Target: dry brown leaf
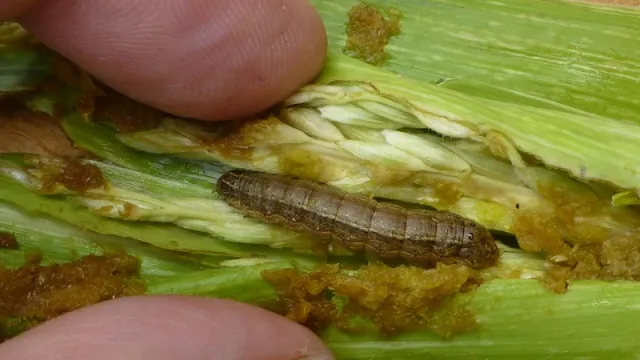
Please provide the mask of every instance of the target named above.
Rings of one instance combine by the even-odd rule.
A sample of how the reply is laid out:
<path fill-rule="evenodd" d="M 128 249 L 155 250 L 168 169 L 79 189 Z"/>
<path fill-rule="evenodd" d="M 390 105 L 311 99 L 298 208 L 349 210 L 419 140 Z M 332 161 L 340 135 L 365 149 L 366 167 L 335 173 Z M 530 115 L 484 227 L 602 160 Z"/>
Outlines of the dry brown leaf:
<path fill-rule="evenodd" d="M 18 113 L 9 114 L 0 114 L 0 153 L 7 153 L 14 152 L 36 154 L 48 156 L 59 156 L 75 158 L 86 154 L 85 152 L 74 147 L 60 126 L 59 122 L 55 119 L 45 114 L 23 113 Z"/>

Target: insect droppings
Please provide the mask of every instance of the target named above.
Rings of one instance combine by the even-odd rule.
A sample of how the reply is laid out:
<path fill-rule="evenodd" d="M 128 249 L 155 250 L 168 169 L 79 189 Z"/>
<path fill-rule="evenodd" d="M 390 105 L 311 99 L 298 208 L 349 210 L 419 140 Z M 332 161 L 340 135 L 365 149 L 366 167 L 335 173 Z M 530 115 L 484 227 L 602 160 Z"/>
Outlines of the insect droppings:
<path fill-rule="evenodd" d="M 280 224 L 297 231 L 304 231 L 323 241 L 336 241 L 353 253 L 372 253 L 382 260 L 402 258 L 411 262 L 432 266 L 439 262 L 447 264 L 460 263 L 473 268 L 482 268 L 494 265 L 499 257 L 499 250 L 489 230 L 471 220 L 450 212 L 415 209 L 408 209 L 392 203 L 380 202 L 362 195 L 351 194 L 332 186 L 294 177 L 244 170 L 231 170 L 218 179 L 216 191 L 230 206 L 251 217 L 261 219 L 269 223 Z"/>

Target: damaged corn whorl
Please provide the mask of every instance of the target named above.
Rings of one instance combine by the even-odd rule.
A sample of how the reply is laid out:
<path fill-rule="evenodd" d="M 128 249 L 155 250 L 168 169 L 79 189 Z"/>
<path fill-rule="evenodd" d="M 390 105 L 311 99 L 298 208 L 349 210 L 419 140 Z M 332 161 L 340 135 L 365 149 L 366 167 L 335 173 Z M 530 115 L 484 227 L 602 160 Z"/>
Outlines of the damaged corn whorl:
<path fill-rule="evenodd" d="M 499 143 L 502 139 L 497 133 L 486 137 L 488 144 L 473 140 L 449 140 L 424 132 L 410 112 L 393 102 L 384 110 L 382 105 L 376 108 L 379 123 L 372 126 L 365 123 L 371 118 L 364 112 L 364 123 L 356 117 L 340 122 L 328 119 L 315 107 L 297 100 L 295 104 L 283 107 L 279 115 L 245 122 L 231 132 L 208 131 L 191 123 L 170 119 L 154 130 L 118 135 L 121 141 L 140 150 L 192 158 L 215 160 L 235 167 L 302 177 L 339 187 L 346 191 L 430 206 L 462 215 L 493 229 L 514 233 L 521 238 L 548 236 L 547 231 L 555 231 L 554 237 L 576 243 L 585 241 L 585 233 L 572 233 L 561 224 L 570 215 L 571 223 L 593 228 L 593 233 L 616 231 L 626 232 L 638 228 L 637 220 L 609 212 L 610 205 L 583 207 L 599 211 L 566 214 L 563 208 L 567 199 L 555 199 L 557 193 L 566 193 L 579 198 L 585 193 L 586 202 L 593 201 L 588 197 L 594 193 L 585 185 L 572 180 L 567 176 L 543 168 L 527 167 L 514 150 L 491 151 L 492 142 Z M 390 122 L 399 117 L 405 117 L 401 122 L 414 124 L 413 129 L 392 123 L 383 128 L 383 121 Z M 535 186 L 542 183 L 552 184 L 556 191 L 542 194 Z M 342 105 L 333 106 L 333 115 L 339 114 Z M 573 207 L 585 199 L 570 199 Z M 338 95 L 340 89 L 323 86 Z M 293 99 L 304 98 L 304 94 L 295 94 Z M 509 159 L 523 167 L 513 167 Z M 381 113 L 397 115 L 385 117 Z"/>
<path fill-rule="evenodd" d="M 410 103 L 381 94 L 370 84 L 338 83 L 330 85 L 309 85 L 286 100 L 279 114 L 279 119 L 309 136 L 315 144 L 325 143 L 327 147 L 335 147 L 355 157 L 361 162 L 374 167 L 379 166 L 400 172 L 424 174 L 437 182 L 461 186 L 463 181 L 471 179 L 486 186 L 511 187 L 509 194 L 518 194 L 512 197 L 498 200 L 495 193 L 486 198 L 506 206 L 514 206 L 519 202 L 536 202 L 535 183 L 527 174 L 527 166 L 519 154 L 500 134 L 489 132 L 482 138 L 472 124 L 463 124 L 416 110 Z M 482 166 L 477 160 L 475 165 L 470 159 L 475 154 L 486 160 L 497 162 L 499 177 L 476 174 L 474 165 Z M 446 140 L 443 136 L 453 138 L 469 138 L 474 140 Z M 473 198 L 483 198 L 481 193 L 474 194 L 472 190 L 468 189 Z M 488 157 L 496 154 L 498 159 Z M 438 202 L 437 198 L 429 202 Z"/>
<path fill-rule="evenodd" d="M 382 98 L 400 104 L 423 123 L 423 127 L 442 135 L 457 138 L 467 138 L 491 144 L 492 151 L 503 152 L 514 166 L 519 166 L 517 152 L 534 156 L 548 167 L 568 172 L 571 176 L 584 181 L 594 181 L 612 184 L 620 189 L 636 192 L 640 191 L 640 163 L 635 155 L 639 150 L 637 145 L 640 138 L 640 126 L 632 122 L 585 113 L 577 113 L 568 109 L 561 111 L 480 98 L 443 87 L 406 78 L 337 53 L 331 53 L 321 75 L 311 87 L 310 96 L 318 103 L 317 97 L 322 97 L 323 105 L 330 99 L 341 104 L 353 104 L 352 100 L 363 98 L 362 92 L 366 88 L 362 86 L 356 91 L 316 90 L 315 85 L 335 87 L 356 87 L 364 81 L 374 84 L 368 88 Z M 305 96 L 297 93 L 292 99 L 300 98 Z M 490 136 L 501 141 L 491 141 Z M 308 91 L 309 87 L 300 92 Z"/>
<path fill-rule="evenodd" d="M 68 164 L 57 158 L 35 157 L 26 157 L 26 164 L 22 167 L 6 160 L 0 159 L 0 176 L 14 180 L 29 190 L 37 193 L 56 196 L 66 196 L 70 202 L 84 206 L 93 213 L 102 217 L 132 221 L 171 223 L 183 228 L 211 234 L 217 238 L 232 239 L 235 243 L 264 244 L 274 247 L 287 246 L 300 246 L 309 241 L 303 234 L 273 226 L 247 218 L 241 214 L 231 211 L 230 207 L 216 196 L 204 197 L 194 194 L 190 196 L 165 196 L 142 192 L 137 189 L 122 188 L 122 184 L 112 184 L 104 177 L 98 186 L 92 186 L 81 191 L 59 181 L 55 176 Z M 122 176 L 127 176 L 143 181 L 138 173 L 91 160 L 84 160 L 75 166 L 93 166 L 102 174 L 114 175 L 114 170 Z M 86 185 L 86 175 L 75 174 L 82 180 L 71 179 Z M 237 228 L 244 229 L 240 235 Z"/>
<path fill-rule="evenodd" d="M 538 217 L 545 212 L 549 221 L 564 214 L 554 214 L 562 200 L 550 198 L 543 187 L 552 184 L 575 190 L 574 198 L 589 194 L 582 200 L 586 206 L 596 196 L 587 186 L 571 179 L 564 174 L 527 164 L 520 153 L 503 134 L 485 129 L 481 131 L 472 124 L 429 113 L 404 100 L 381 94 L 374 86 L 364 83 L 337 82 L 321 85 L 309 85 L 285 101 L 279 115 L 280 119 L 315 139 L 337 145 L 342 150 L 357 158 L 360 163 L 379 164 L 388 169 L 413 174 L 400 181 L 411 189 L 400 189 L 399 185 L 379 184 L 372 192 L 376 195 L 411 202 L 416 202 L 456 212 L 496 229 L 512 232 L 518 212 L 534 211 Z M 593 227 L 606 236 L 635 236 L 639 223 L 628 211 L 620 209 L 612 209 L 605 199 L 597 202 L 606 209 L 600 212 L 576 211 L 573 221 L 577 224 L 593 221 L 602 223 Z M 437 189 L 446 183 L 455 194 L 446 201 Z M 581 236 L 569 229 L 557 237 L 567 237 L 579 244 Z M 434 196 L 430 198 L 420 198 L 425 180 Z M 468 140 L 444 140 L 441 135 L 448 137 Z"/>
<path fill-rule="evenodd" d="M 427 128 L 444 136 L 459 138 L 469 138 L 477 135 L 478 131 L 473 129 L 471 124 L 465 124 L 448 119 L 445 114 L 428 113 L 419 109 L 410 102 L 381 93 L 371 84 L 360 82 L 337 81 L 326 85 L 319 85 L 315 84 L 306 86 L 283 102 L 284 106 L 302 105 L 315 108 L 319 111 L 322 117 L 330 121 L 350 125 L 354 125 L 377 129 L 411 128 L 422 129 Z"/>
<path fill-rule="evenodd" d="M 266 118 L 249 120 L 229 131 L 208 131 L 197 125 L 169 118 L 157 129 L 118 135 L 121 141 L 139 150 L 221 162 L 234 167 L 302 177 L 339 187 L 346 191 L 425 205 L 459 214 L 493 229 L 509 232 L 521 237 L 555 237 L 560 244 L 564 238 L 573 243 L 587 242 L 596 233 L 599 241 L 612 236 L 631 236 L 640 228 L 639 219 L 630 215 L 628 209 L 614 209 L 609 202 L 612 194 L 603 196 L 587 185 L 571 178 L 580 176 L 576 160 L 585 161 L 594 155 L 583 149 L 587 143 L 568 146 L 560 138 L 556 144 L 553 138 L 572 129 L 578 121 L 586 121 L 575 135 L 590 141 L 590 118 L 570 114 L 480 100 L 433 86 L 424 86 L 411 82 L 393 82 L 396 78 L 351 59 L 334 56 L 325 67 L 324 74 L 313 84 L 304 87 L 283 102 L 278 114 Z M 561 162 L 569 174 L 528 163 L 531 154 L 550 167 Z M 611 178 L 618 175 L 604 168 L 616 165 L 596 159 L 591 163 L 599 172 Z M 371 83 L 341 79 L 369 78 Z M 539 151 L 526 152 L 533 145 Z"/>
<path fill-rule="evenodd" d="M 474 135 L 473 129 L 436 117 L 429 117 L 412 110 L 410 105 L 401 101 L 379 95 L 373 86 L 366 84 L 353 84 L 345 83 L 332 85 L 309 85 L 285 101 L 280 116 L 281 120 L 317 139 L 335 143 L 355 156 L 376 162 L 384 159 L 372 159 L 372 155 L 384 156 L 388 158 L 386 162 L 392 161 L 409 171 L 442 171 L 457 175 L 469 174 L 472 170 L 466 161 L 425 134 L 413 134 L 397 129 L 430 129 L 445 136 L 464 138 Z"/>

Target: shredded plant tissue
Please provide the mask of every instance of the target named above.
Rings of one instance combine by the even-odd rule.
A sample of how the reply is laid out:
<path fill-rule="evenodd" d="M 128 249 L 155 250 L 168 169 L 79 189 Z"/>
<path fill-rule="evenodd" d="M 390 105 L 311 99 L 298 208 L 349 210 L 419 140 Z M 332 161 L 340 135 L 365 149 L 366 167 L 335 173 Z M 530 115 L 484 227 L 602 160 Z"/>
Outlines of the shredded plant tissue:
<path fill-rule="evenodd" d="M 74 160 L 68 160 L 61 164 L 42 164 L 40 165 L 43 176 L 41 191 L 45 193 L 54 192 L 59 185 L 63 186 L 67 189 L 79 194 L 83 194 L 90 190 L 98 189 L 107 187 L 108 183 L 101 170 L 96 166 L 91 164 L 87 164 Z"/>
<path fill-rule="evenodd" d="M 607 218 L 606 210 L 608 206 L 595 196 L 571 196 L 570 192 L 550 185 L 543 184 L 539 187 L 545 198 L 554 199 L 554 211 L 550 213 L 518 212 L 511 227 L 517 238 L 519 246 L 524 250 L 530 252 L 541 252 L 546 253 L 550 264 L 542 280 L 546 287 L 555 292 L 562 293 L 567 291 L 570 280 L 640 280 L 640 244 L 637 240 L 638 235 L 630 235 L 620 231 L 608 230 L 590 223 L 576 223 L 576 218 Z M 572 244 L 565 242 L 564 238 L 574 239 Z"/>
<path fill-rule="evenodd" d="M 146 289 L 144 285 L 137 277 L 139 269 L 139 262 L 137 258 L 125 254 L 89 255 L 72 262 L 63 264 L 41 265 L 42 257 L 38 254 L 28 256 L 24 265 L 16 269 L 3 268 L 0 264 L 0 341 L 42 322 L 63 314 L 92 304 L 122 296 L 143 295 Z"/>
<path fill-rule="evenodd" d="M 331 324 L 344 331 L 358 332 L 371 330 L 371 324 L 384 336 L 392 336 L 403 332 L 420 329 L 428 329 L 441 336 L 447 338 L 455 334 L 472 330 L 476 328 L 476 318 L 454 295 L 474 290 L 481 282 L 480 276 L 471 269 L 461 265 L 446 265 L 440 264 L 434 269 L 425 269 L 401 265 L 394 268 L 378 263 L 373 263 L 362 267 L 356 272 L 351 272 L 336 265 L 321 266 L 310 272 L 306 272 L 295 269 L 271 270 L 263 272 L 263 277 L 274 286 L 280 297 L 278 312 L 318 333 L 322 332 Z"/>
<path fill-rule="evenodd" d="M 357 3 L 348 13 L 349 20 L 347 24 L 347 40 L 343 50 L 346 54 L 365 61 L 370 64 L 375 65 L 380 65 L 387 61 L 389 57 L 385 50 L 391 38 L 400 34 L 400 21 L 402 17 L 400 12 L 394 9 L 390 9 L 386 11 L 386 15 L 380 10 L 370 5 L 362 3 Z"/>

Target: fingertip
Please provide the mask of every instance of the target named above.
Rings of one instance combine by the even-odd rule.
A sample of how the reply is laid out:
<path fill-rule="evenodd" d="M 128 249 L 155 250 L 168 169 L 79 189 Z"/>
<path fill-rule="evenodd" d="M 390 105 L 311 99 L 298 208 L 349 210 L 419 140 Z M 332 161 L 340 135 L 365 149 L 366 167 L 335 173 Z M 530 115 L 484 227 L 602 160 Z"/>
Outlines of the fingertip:
<path fill-rule="evenodd" d="M 28 9 L 32 7 L 36 4 L 37 0 L 7 0 L 0 2 L 0 21 L 12 21 L 19 17 L 21 14 L 25 13 Z"/>
<path fill-rule="evenodd" d="M 307 329 L 280 316 L 262 309 L 235 301 L 178 296 L 146 296 L 123 298 L 105 302 L 64 315 L 43 324 L 11 340 L 0 346 L 0 359 L 17 360 L 39 358 L 45 355 L 47 359 L 83 360 L 89 358 L 97 360 L 117 358 L 151 358 L 155 360 L 196 359 L 298 359 L 311 355 L 329 360 L 333 358 L 321 340 Z"/>
<path fill-rule="evenodd" d="M 325 28 L 319 15 L 308 1 L 292 0 L 266 1 L 258 0 L 219 0 L 215 1 L 193 0 L 175 2 L 165 1 L 149 6 L 146 2 L 82 0 L 60 0 L 39 6 L 22 18 L 23 25 L 44 43 L 78 64 L 104 83 L 132 98 L 175 115 L 208 120 L 225 120 L 248 116 L 271 107 L 314 78 L 321 70 L 326 56 L 327 44 Z"/>

